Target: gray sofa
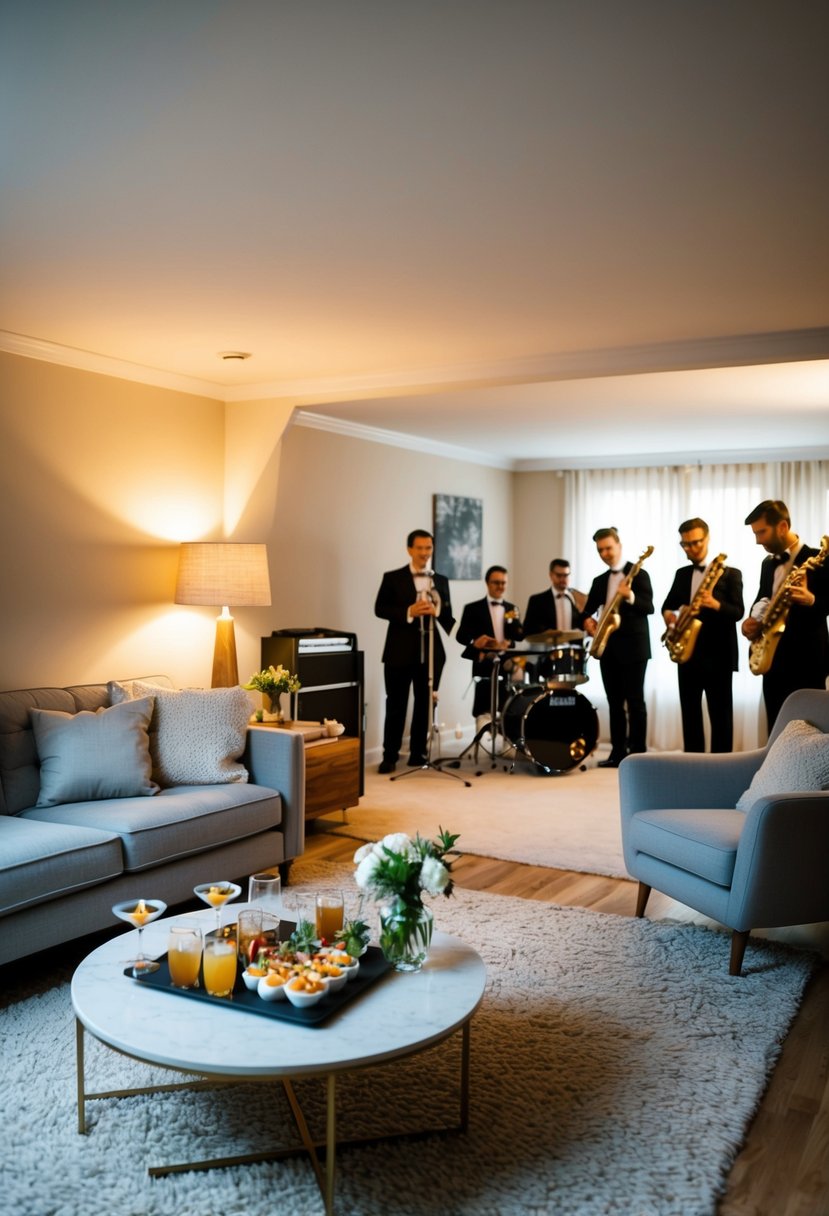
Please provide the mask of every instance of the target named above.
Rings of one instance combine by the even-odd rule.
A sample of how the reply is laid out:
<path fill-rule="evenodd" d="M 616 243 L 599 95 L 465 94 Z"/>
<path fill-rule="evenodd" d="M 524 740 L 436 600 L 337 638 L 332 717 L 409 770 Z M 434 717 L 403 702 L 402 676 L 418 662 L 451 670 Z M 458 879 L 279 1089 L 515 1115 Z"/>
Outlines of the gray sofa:
<path fill-rule="evenodd" d="M 94 711 L 110 704 L 107 684 L 0 692 L 0 964 L 114 925 L 112 905 L 129 898 L 160 898 L 170 905 L 191 898 L 193 886 L 199 882 L 234 878 L 279 864 L 287 879 L 287 867 L 304 849 L 304 752 L 302 736 L 260 728 L 248 729 L 243 760 L 250 780 L 214 785 L 175 785 L 149 797 L 100 798 L 39 807 L 40 769 L 30 710 L 34 708 L 63 711 L 73 715 L 84 709 Z M 154 684 L 171 689 L 167 677 L 148 677 Z"/>

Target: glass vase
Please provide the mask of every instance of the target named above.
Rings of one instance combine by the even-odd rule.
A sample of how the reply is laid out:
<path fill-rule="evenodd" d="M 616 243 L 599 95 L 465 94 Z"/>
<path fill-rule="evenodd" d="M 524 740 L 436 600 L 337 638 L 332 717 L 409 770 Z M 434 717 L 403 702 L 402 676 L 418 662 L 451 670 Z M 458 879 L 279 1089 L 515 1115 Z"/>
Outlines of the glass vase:
<path fill-rule="evenodd" d="M 262 692 L 263 709 L 265 714 L 266 720 L 280 724 L 284 722 L 284 716 L 281 707 L 281 694 L 277 692 L 271 693 Z"/>
<path fill-rule="evenodd" d="M 398 898 L 380 908 L 380 945 L 385 958 L 392 963 L 397 971 L 410 972 L 419 971 L 427 957 L 433 930 L 433 912 L 421 903 L 408 903 Z"/>

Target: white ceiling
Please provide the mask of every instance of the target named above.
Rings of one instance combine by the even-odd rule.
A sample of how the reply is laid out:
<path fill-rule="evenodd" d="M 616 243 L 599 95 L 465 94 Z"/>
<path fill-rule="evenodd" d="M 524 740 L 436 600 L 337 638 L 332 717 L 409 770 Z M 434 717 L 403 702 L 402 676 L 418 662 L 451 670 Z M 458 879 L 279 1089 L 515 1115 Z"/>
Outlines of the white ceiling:
<path fill-rule="evenodd" d="M 333 426 L 369 426 L 404 443 L 407 435 L 514 467 L 803 448 L 829 444 L 829 73 L 825 70 L 829 9 L 823 0 L 738 0 L 669 4 L 658 0 L 316 0 L 305 4 L 286 0 L 2 0 L 0 19 L 3 199 L 0 223 L 0 347 L 234 399 L 288 397 Z M 245 362 L 222 362 L 220 351 L 251 352 Z"/>

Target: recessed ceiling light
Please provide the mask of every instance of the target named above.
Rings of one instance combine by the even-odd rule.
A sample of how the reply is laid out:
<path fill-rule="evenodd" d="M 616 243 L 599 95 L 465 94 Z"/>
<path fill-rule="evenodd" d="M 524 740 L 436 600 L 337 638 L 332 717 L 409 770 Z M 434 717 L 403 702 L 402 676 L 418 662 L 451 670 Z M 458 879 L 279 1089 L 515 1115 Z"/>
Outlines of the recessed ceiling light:
<path fill-rule="evenodd" d="M 247 352 L 233 351 L 224 351 L 218 352 L 218 356 L 225 361 L 243 361 L 248 359 L 251 357 L 251 353 Z"/>

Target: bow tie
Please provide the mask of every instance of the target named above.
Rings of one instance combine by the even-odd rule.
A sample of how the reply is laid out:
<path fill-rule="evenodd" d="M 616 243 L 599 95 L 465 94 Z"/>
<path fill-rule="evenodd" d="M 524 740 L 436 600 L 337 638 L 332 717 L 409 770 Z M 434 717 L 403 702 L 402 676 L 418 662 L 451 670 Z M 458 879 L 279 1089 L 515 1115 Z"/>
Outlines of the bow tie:
<path fill-rule="evenodd" d="M 772 560 L 774 564 L 781 565 L 786 564 L 790 560 L 790 556 L 787 552 L 782 554 L 774 556 Z"/>
<path fill-rule="evenodd" d="M 707 567 L 703 564 L 693 563 L 693 569 L 697 571 L 704 571 Z"/>
<path fill-rule="evenodd" d="M 489 600 L 491 606 L 503 606 L 504 601 L 493 600 Z"/>
<path fill-rule="evenodd" d="M 624 568 L 620 568 L 618 569 L 611 569 L 610 573 L 616 575 L 625 573 L 624 572 Z"/>

